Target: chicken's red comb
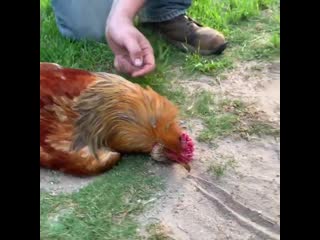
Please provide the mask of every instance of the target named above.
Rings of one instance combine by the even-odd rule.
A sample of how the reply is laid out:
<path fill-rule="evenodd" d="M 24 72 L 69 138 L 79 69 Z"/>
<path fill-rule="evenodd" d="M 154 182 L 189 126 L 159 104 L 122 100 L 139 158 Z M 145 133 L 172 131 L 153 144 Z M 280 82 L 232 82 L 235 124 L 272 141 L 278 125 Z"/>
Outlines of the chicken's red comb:
<path fill-rule="evenodd" d="M 171 160 L 184 164 L 186 164 L 192 161 L 193 160 L 194 150 L 194 144 L 191 138 L 186 133 L 182 133 L 180 137 L 181 149 L 181 150 L 179 153 L 166 149 L 166 157 L 170 159 Z"/>
<path fill-rule="evenodd" d="M 193 160 L 194 150 L 194 144 L 192 140 L 187 133 L 182 133 L 181 138 L 181 142 L 182 148 L 181 155 L 179 155 L 179 157 L 178 161 L 184 163 L 188 163 Z"/>

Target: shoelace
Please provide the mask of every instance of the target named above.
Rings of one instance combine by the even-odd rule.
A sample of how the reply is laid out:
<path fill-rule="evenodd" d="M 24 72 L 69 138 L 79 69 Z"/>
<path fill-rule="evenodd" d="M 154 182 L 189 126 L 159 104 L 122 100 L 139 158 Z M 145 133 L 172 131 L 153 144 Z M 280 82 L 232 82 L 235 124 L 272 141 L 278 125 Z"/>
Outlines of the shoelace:
<path fill-rule="evenodd" d="M 194 31 L 194 27 L 193 24 L 195 24 L 200 27 L 202 27 L 202 25 L 193 19 L 189 17 L 186 15 L 182 15 L 181 17 L 185 19 L 187 28 L 187 33 L 188 35 L 192 32 Z M 183 19 L 182 21 L 184 21 Z"/>

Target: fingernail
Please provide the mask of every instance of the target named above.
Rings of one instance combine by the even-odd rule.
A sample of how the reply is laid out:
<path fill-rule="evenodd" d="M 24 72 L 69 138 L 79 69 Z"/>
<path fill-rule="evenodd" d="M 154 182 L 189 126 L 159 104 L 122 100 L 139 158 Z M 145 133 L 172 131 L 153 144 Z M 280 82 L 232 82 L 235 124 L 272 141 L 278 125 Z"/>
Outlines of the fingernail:
<path fill-rule="evenodd" d="M 140 59 L 135 59 L 134 64 L 137 68 L 138 67 L 142 66 L 142 60 Z"/>

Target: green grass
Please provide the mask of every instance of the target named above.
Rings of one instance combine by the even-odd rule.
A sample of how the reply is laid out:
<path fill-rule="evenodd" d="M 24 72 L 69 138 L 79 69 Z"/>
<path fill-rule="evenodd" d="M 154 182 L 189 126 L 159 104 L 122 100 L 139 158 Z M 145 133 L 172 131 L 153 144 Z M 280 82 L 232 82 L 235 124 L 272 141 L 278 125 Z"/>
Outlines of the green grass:
<path fill-rule="evenodd" d="M 236 167 L 236 163 L 234 159 L 233 158 L 229 158 L 227 159 L 223 159 L 223 161 L 221 162 L 216 162 L 211 164 L 208 169 L 209 172 L 218 179 L 219 179 L 225 175 L 226 171 L 230 170 L 228 169 L 233 169 Z"/>
<path fill-rule="evenodd" d="M 193 54 L 188 54 L 184 61 L 185 69 L 191 72 L 199 72 L 215 76 L 223 71 L 231 68 L 235 62 L 254 60 L 268 60 L 279 57 L 280 53 L 280 4 L 279 0 L 226 0 L 222 1 L 202 0 L 196 0 L 188 12 L 195 19 L 205 25 L 217 29 L 223 33 L 229 43 L 228 47 L 222 56 L 214 56 L 206 57 Z"/>
<path fill-rule="evenodd" d="M 199 73 L 209 75 L 214 77 L 222 72 L 231 68 L 237 63 L 241 61 L 262 60 L 269 60 L 280 57 L 280 4 L 279 0 L 247 0 L 249 1 L 239 0 L 213 1 L 211 0 L 195 0 L 188 12 L 191 17 L 200 22 L 206 26 L 212 27 L 222 32 L 225 36 L 228 42 L 228 47 L 221 56 L 202 56 L 196 53 L 190 53 L 186 54 L 169 45 L 159 36 L 145 28 L 141 28 L 155 48 L 155 54 L 157 58 L 157 63 L 165 66 L 178 67 L 184 72 L 196 74 Z"/>
<path fill-rule="evenodd" d="M 202 0 L 194 0 L 192 6 L 188 11 L 190 15 L 203 24 L 213 27 L 225 33 L 231 32 L 233 25 L 236 25 L 244 21 L 249 20 L 249 18 L 254 17 L 260 14 L 262 10 L 266 9 L 279 3 L 279 0 L 245 0 L 247 1 L 239 0 L 226 0 L 222 1 Z"/>
<path fill-rule="evenodd" d="M 198 54 L 187 54 L 185 60 L 184 65 L 185 69 L 191 72 L 198 72 L 206 74 L 207 73 L 214 73 L 215 76 L 225 70 L 229 69 L 233 66 L 233 62 L 229 59 L 231 58 L 227 58 L 224 56 L 217 57 L 214 59 L 210 58 L 201 56 Z"/>
<path fill-rule="evenodd" d="M 139 239 L 137 232 L 137 224 L 133 217 L 137 214 L 141 212 L 145 205 L 155 191 L 161 190 L 161 179 L 154 177 L 150 177 L 145 157 L 127 157 L 114 169 L 99 177 L 90 185 L 73 194 L 53 196 L 45 192 L 41 192 L 40 199 L 40 233 L 41 239 L 80 239 L 117 239 L 121 240 L 132 239 Z"/>
<path fill-rule="evenodd" d="M 152 223 L 154 224 L 149 224 L 146 229 L 146 230 L 148 234 L 149 235 L 147 239 L 150 240 L 174 240 L 174 239 L 168 236 L 163 226 L 159 223 Z"/>
<path fill-rule="evenodd" d="M 256 117 L 248 108 L 244 103 L 238 100 L 220 99 L 216 96 L 215 96 L 210 92 L 204 90 L 196 94 L 192 99 L 194 101 L 187 111 L 190 116 L 202 119 L 205 128 L 199 133 L 198 140 L 202 142 L 211 142 L 218 137 L 221 137 L 240 132 L 241 134 L 252 135 L 257 135 L 261 136 L 264 135 L 279 136 L 279 130 L 273 127 L 271 124 L 263 122 Z"/>
<path fill-rule="evenodd" d="M 236 124 L 238 121 L 238 117 L 236 112 L 229 112 L 223 111 L 223 103 L 214 97 L 210 92 L 206 91 L 202 91 L 195 96 L 196 101 L 194 103 L 193 107 L 189 110 L 191 115 L 202 119 L 205 125 L 205 129 L 202 131 L 198 137 L 199 141 L 207 142 L 212 140 L 219 136 L 224 136 L 233 132 L 236 128 Z"/>
<path fill-rule="evenodd" d="M 250 135 L 255 135 L 260 136 L 267 135 L 277 137 L 281 136 L 280 135 L 280 130 L 267 123 L 259 121 L 252 123 L 247 130 L 247 133 Z"/>
<path fill-rule="evenodd" d="M 229 54 L 238 60 L 268 60 L 279 57 L 280 53 L 280 24 L 279 11 L 278 6 L 267 10 L 259 16 L 255 17 L 248 22 L 242 22 L 239 26 L 235 27 L 230 36 L 230 40 L 232 43 L 234 49 L 234 53 Z"/>
<path fill-rule="evenodd" d="M 105 44 L 89 41 L 76 42 L 62 37 L 57 28 L 54 15 L 50 6 L 49 1 L 45 1 L 41 0 L 41 15 L 42 21 L 41 26 L 40 49 L 40 61 L 45 62 L 55 62 L 67 67 L 82 68 L 97 71 L 113 71 L 113 55 L 110 49 L 107 48 Z"/>

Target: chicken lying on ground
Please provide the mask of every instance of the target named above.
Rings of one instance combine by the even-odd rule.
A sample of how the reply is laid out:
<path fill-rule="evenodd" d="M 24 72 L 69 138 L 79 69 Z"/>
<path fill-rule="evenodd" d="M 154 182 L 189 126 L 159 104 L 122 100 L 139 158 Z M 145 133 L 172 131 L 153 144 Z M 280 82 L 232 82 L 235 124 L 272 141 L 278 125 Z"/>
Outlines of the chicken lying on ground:
<path fill-rule="evenodd" d="M 121 154 L 128 153 L 149 153 L 153 159 L 160 161 L 169 160 L 182 164 L 190 172 L 189 162 L 193 159 L 194 146 L 191 138 L 182 130 L 177 122 L 178 109 L 164 97 L 158 94 L 150 88 L 145 89 L 116 75 L 104 73 L 97 73 L 76 69 L 65 68 L 53 63 L 40 63 L 40 166 L 65 172 L 71 174 L 82 176 L 98 174 L 112 168 L 121 159 Z"/>

